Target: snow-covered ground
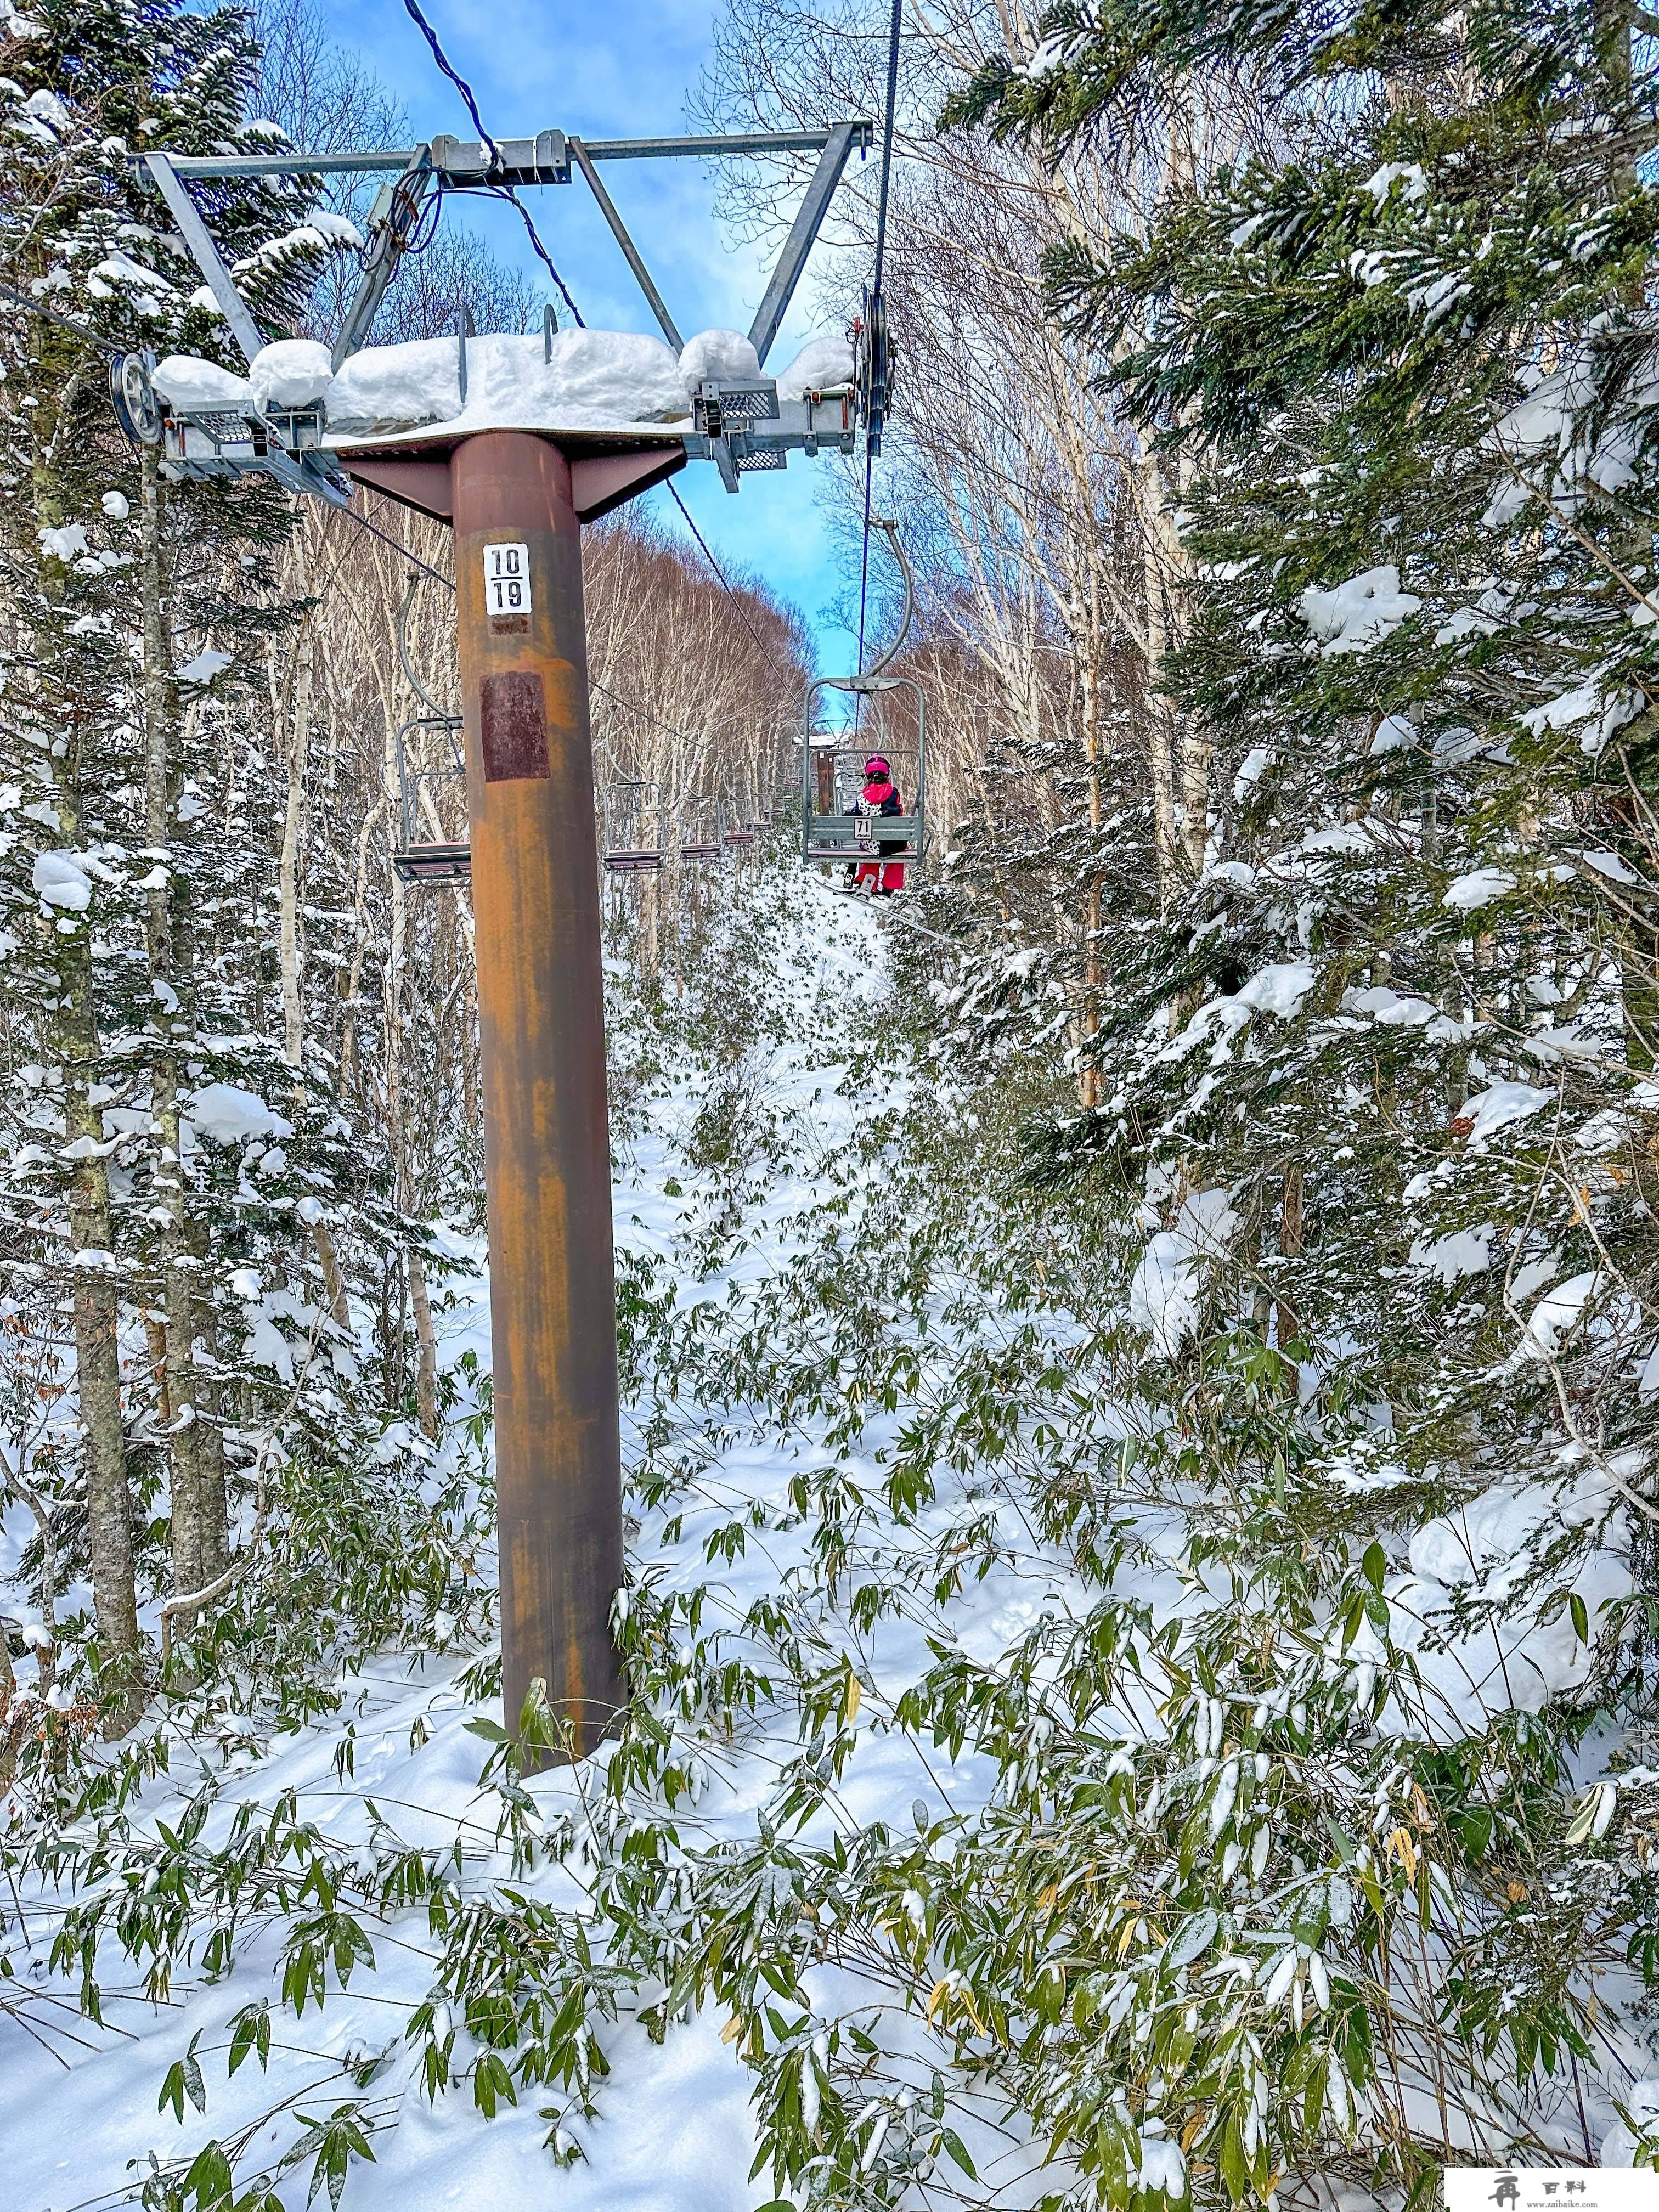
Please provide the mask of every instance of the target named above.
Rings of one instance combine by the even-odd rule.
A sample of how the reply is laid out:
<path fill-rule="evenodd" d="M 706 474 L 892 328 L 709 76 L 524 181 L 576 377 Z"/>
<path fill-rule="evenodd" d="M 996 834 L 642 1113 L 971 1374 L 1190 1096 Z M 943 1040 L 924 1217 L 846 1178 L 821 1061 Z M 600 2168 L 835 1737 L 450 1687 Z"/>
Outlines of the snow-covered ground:
<path fill-rule="evenodd" d="M 80 2015 L 76 1977 L 46 1963 L 66 1898 L 44 1887 L 21 1899 L 33 1941 L 27 1977 L 40 2002 L 0 2021 L 0 2138 L 8 2147 L 3 2203 L 16 2212 L 58 2212 L 125 2203 L 156 2172 L 257 2127 L 239 2172 L 264 2168 L 350 2092 L 340 2066 L 387 2052 L 369 2105 L 384 2126 L 349 2178 L 351 2212 L 545 2205 L 567 2212 L 740 2212 L 771 2192 L 749 2172 L 756 2150 L 750 2072 L 715 2020 L 700 2012 L 656 2044 L 625 2018 L 602 2034 L 611 2074 L 598 2093 L 599 2118 L 565 2124 L 584 2155 L 562 2167 L 544 2146 L 550 2127 L 534 2090 L 486 2120 L 464 2085 L 428 2100 L 404 2027 L 431 1990 L 438 1948 L 419 1901 L 370 1925 L 374 1956 L 297 2019 L 272 2006 L 268 2069 L 255 2053 L 228 2075 L 228 2051 L 239 2015 L 276 1998 L 290 1923 L 285 1915 L 251 1916 L 228 1974 L 203 1971 L 210 1921 L 200 1927 L 194 1962 L 157 2003 L 145 1998 L 140 1970 L 103 1968 L 104 2026 Z M 688 1165 L 688 1140 L 704 1086 L 696 1070 L 666 1079 L 627 1139 L 615 1200 L 618 1249 L 676 1277 L 683 1302 L 716 1301 L 790 1268 L 822 1228 L 816 1208 L 881 1174 L 866 1132 L 904 1076 L 896 1065 L 848 1079 L 849 1036 L 886 988 L 883 942 L 872 916 L 804 884 L 811 914 L 775 978 L 785 1035 L 757 1048 L 748 1081 L 799 1164 L 761 1186 L 751 1179 L 711 1267 L 708 1218 L 731 1198 L 732 1178 Z M 833 1796 L 845 1829 L 975 1810 L 994 1779 L 992 1763 L 970 1753 L 954 1762 L 892 1723 L 896 1698 L 930 1663 L 930 1633 L 990 1660 L 1061 1597 L 1066 1571 L 1036 1547 L 1024 1565 L 1002 1565 L 941 1607 L 921 1603 L 860 1633 L 821 1588 L 810 1518 L 791 1510 L 790 1481 L 816 1462 L 809 1423 L 792 1449 L 758 1440 L 734 1411 L 728 1438 L 688 1492 L 640 1515 L 631 1565 L 666 1590 L 706 1587 L 708 1619 L 737 1628 L 755 1601 L 787 1590 L 823 1639 L 820 1661 L 857 1672 L 856 1747 Z M 510 1871 L 496 1837 L 502 1801 L 479 1777 L 491 1747 L 468 1724 L 501 1715 L 458 1695 L 457 1680 L 476 1653 L 388 1657 L 351 1686 L 341 1711 L 298 1737 L 230 1756 L 198 1847 L 223 1847 L 240 1822 L 283 1814 L 339 1850 L 465 1847 L 466 1887 L 487 1890 Z M 706 1763 L 693 1808 L 679 1807 L 676 1824 L 689 1848 L 745 1842 L 801 1743 L 800 1715 L 789 1701 Z M 439 1316 L 446 1364 L 489 1359 L 488 1291 L 477 1252 Z M 175 1754 L 172 1776 L 150 1785 L 134 1834 L 143 1842 L 173 1832 L 202 1776 L 196 1754 Z M 538 1826 L 588 1819 L 603 1789 L 597 1772 L 565 1771 L 529 1782 Z M 574 1913 L 583 1911 L 580 1856 L 518 1875 L 521 1893 Z M 1029 2154 L 988 2129 L 978 2148 L 986 2181 L 1030 2165 Z M 877 1417 L 843 1470 L 867 1480 L 894 1422 Z M 277 2183 L 277 2200 L 292 2212 L 307 2202 L 310 2160 Z M 157 2105 L 171 2068 L 193 2058 L 179 2116 Z M 945 1490 L 920 1534 L 939 1535 L 964 1501 Z M 709 1563 L 710 1538 L 746 1522 L 742 1553 Z M 714 1437 L 723 1421 L 705 1407 L 699 1431 Z M 642 1451 L 624 1419 L 627 1455 Z"/>
<path fill-rule="evenodd" d="M 936 2066 L 932 2142 L 972 2162 L 977 2203 L 1018 2212 L 1070 2181 L 989 2075 L 952 2064 L 947 2017 L 962 1976 L 940 1971 L 924 1887 L 944 1890 L 995 1789 L 1004 1817 L 1024 1746 L 993 1755 L 939 1740 L 904 1694 L 948 1659 L 1011 1691 L 1024 1668 L 1035 1728 L 1052 1727 L 1067 1635 L 1096 1633 L 1103 1590 L 1042 1535 L 1040 1500 L 975 1444 L 953 1459 L 947 1418 L 926 1494 L 896 1506 L 889 1490 L 907 1426 L 939 1404 L 965 1346 L 994 1352 L 1025 1328 L 1059 1370 L 1082 1339 L 1081 1319 L 1002 1297 L 995 1266 L 958 1257 L 903 1208 L 904 1146 L 955 1109 L 912 1065 L 893 1024 L 890 946 L 875 915 L 792 871 L 748 937 L 652 1016 L 617 968 L 615 1210 L 629 1400 L 630 1629 L 655 1621 L 655 1776 L 603 1759 L 529 1780 L 515 1802 L 495 1762 L 502 1714 L 469 1682 L 478 1650 L 388 1651 L 343 1684 L 341 1709 L 293 1737 L 173 1745 L 170 1773 L 149 1784 L 109 1870 L 72 1893 L 37 1880 L 18 1897 L 29 1954 L 0 2012 L 0 2139 L 8 2148 L 3 2212 L 88 2212 L 161 2194 L 215 2141 L 233 2152 L 240 2190 L 264 2174 L 283 2212 L 307 2205 L 332 2114 L 365 2131 L 343 2179 L 349 2212 L 543 2205 L 561 2212 L 750 2212 L 778 2194 L 758 2114 L 782 2111 L 778 2067 L 852 2024 L 881 2052 L 878 2086 L 839 2043 L 837 2096 L 860 2098 L 854 2160 L 901 2140 Z M 1555 1492 L 1495 1489 L 1453 1519 L 1425 1522 L 1379 1587 L 1431 1717 L 1383 1709 L 1373 1744 L 1443 1739 L 1579 1682 L 1589 1611 L 1629 1586 L 1618 1520 L 1583 1470 Z M 1240 1944 L 1278 1944 L 1281 1899 L 1326 1878 L 1298 1861 L 1261 1882 L 1274 1824 L 1243 1808 L 1242 1711 L 1153 1672 L 1091 1711 L 1055 1790 L 1170 1754 L 1141 1817 L 1166 1788 L 1210 1838 L 1169 1936 L 1137 1931 L 1140 1872 L 1114 1949 L 1187 1970 L 1235 1911 Z M 755 2050 L 738 2017 L 607 1957 L 628 1925 L 621 1836 L 651 1828 L 653 1856 L 686 1872 L 686 1892 L 652 1899 L 656 1927 L 731 1914 L 732 1942 L 792 1954 L 812 2009 Z M 544 2033 L 569 2062 L 562 2078 L 525 2078 L 523 2043 L 490 2060 L 487 2023 L 450 1999 L 511 1983 L 520 1929 L 558 2008 L 558 1960 L 593 1931 L 586 2031 Z M 1127 1503 L 1097 1487 L 1121 1547 L 1110 1593 L 1192 1628 L 1227 1578 L 1185 1556 L 1191 1534 L 1174 1492 Z M 1535 2122 L 1553 2155 L 1631 2157 L 1613 2100 L 1644 2109 L 1645 2057 L 1617 2011 L 1633 1990 L 1603 1974 L 1598 2065 Z M 77 1959 L 49 1955 L 66 1912 L 118 1893 L 131 1923 L 165 1920 L 178 1857 L 189 1857 L 192 1932 L 165 1984 L 146 1988 L 146 1946 L 103 1936 L 101 2024 L 82 2012 Z M 1289 1657 L 1273 1710 L 1352 1680 L 1364 1706 L 1391 1661 L 1371 1625 L 1330 1613 Z M 1146 1340 L 1178 1295 L 1195 1313 L 1224 1223 L 1200 1206 L 1206 1231 L 1165 1254 L 1155 1236 L 1127 1289 L 1121 1318 Z M 462 1382 L 490 1356 L 485 1255 L 462 1237 L 440 1317 L 444 1366 Z M 1115 1461 L 1125 1415 L 1091 1370 L 1073 1404 L 1079 1469 Z M 1186 2193 L 1182 2160 L 1157 2114 L 1123 2114 L 1147 2189 Z M 843 1931 L 824 1856 L 876 1838 L 876 1883 Z M 1328 1972 L 1307 1933 L 1285 1942 L 1264 2001 L 1300 2007 Z M 1571 1549 L 1579 1522 L 1602 1533 L 1546 1606 L 1526 1547 Z M 890 1345 L 919 1358 L 885 1410 L 864 1389 Z M 824 1378 L 822 1353 L 855 1304 L 867 1352 Z M 1352 1884 L 1331 1877 L 1330 1976 L 1339 1974 Z M 1305 1775 L 1303 1753 L 1256 1750 L 1255 1780 Z M 830 2074 L 815 2060 L 798 2077 L 806 2136 Z M 775 1839 L 796 1835 L 817 1881 L 791 1884 Z M 1386 1836 L 1403 1767 L 1364 1816 Z M 1580 1784 L 1599 1780 L 1608 1743 L 1585 1744 Z M 1266 1745 L 1277 1724 L 1264 1703 L 1247 1724 Z M 1617 1792 L 1585 1804 L 1603 1834 Z M 451 2085 L 428 2094 L 434 2051 Z M 235 1921 L 228 1966 L 213 1936 Z M 1002 1214 L 974 1232 L 994 1248 Z"/>

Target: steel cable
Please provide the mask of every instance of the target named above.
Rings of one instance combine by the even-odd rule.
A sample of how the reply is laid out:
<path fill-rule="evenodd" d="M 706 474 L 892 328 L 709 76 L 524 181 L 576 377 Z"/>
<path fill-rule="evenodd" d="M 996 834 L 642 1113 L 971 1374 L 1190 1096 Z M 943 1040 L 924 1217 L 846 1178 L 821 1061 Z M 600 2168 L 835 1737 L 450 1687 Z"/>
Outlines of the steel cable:
<path fill-rule="evenodd" d="M 460 93 L 472 122 L 494 162 L 500 166 L 502 161 L 500 146 L 485 125 L 471 87 L 450 63 L 433 27 L 416 0 L 404 0 L 405 11 L 422 33 L 439 69 Z M 568 286 L 538 232 L 532 218 L 512 186 L 499 184 L 488 186 L 490 195 L 507 200 L 520 215 L 533 249 L 549 272 L 578 327 L 586 327 Z"/>
<path fill-rule="evenodd" d="M 878 197 L 878 221 L 872 294 L 872 303 L 879 299 L 884 265 L 892 146 L 895 127 L 902 0 L 891 0 L 886 95 Z M 866 431 L 866 443 L 860 564 L 860 588 L 857 663 L 862 669 L 866 646 L 869 556 L 872 507 L 873 454 Z M 855 702 L 855 727 L 862 714 L 862 696 Z"/>

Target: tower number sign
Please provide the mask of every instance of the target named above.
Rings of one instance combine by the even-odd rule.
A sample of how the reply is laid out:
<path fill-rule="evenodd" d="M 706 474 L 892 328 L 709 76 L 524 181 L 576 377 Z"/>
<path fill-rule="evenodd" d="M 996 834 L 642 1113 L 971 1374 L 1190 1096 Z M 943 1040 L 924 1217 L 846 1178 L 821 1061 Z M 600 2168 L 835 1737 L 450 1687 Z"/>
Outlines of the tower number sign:
<path fill-rule="evenodd" d="M 514 617 L 527 617 L 532 609 L 527 544 L 490 543 L 483 549 L 487 616 L 492 623 Z"/>

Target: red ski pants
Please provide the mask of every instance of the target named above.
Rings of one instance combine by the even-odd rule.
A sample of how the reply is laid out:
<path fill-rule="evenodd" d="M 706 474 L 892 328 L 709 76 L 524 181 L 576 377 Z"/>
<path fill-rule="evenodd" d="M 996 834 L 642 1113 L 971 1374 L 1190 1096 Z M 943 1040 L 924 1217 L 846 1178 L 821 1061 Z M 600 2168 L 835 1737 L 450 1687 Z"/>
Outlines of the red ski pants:
<path fill-rule="evenodd" d="M 859 866 L 855 880 L 855 887 L 867 884 L 878 884 L 880 890 L 896 892 L 903 888 L 904 867 L 903 862 L 885 862 L 865 861 Z"/>

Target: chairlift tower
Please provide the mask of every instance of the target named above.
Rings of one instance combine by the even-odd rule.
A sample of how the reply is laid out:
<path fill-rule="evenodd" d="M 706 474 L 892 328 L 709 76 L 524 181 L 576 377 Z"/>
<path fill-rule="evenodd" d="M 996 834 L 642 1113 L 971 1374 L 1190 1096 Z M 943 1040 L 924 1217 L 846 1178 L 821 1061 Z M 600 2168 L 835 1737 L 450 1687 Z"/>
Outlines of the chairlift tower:
<path fill-rule="evenodd" d="M 360 482 L 453 526 L 466 805 L 466 842 L 449 839 L 428 854 L 436 880 L 470 874 L 475 913 L 485 1138 L 505 1714 L 515 1734 L 527 1693 L 538 1680 L 564 1732 L 567 1757 L 584 1757 L 613 1729 L 628 1695 L 611 1622 L 623 1566 L 612 1230 L 594 782 L 582 586 L 581 528 L 700 458 L 714 460 L 729 491 L 750 469 L 783 466 L 790 452 L 853 451 L 872 377 L 868 333 L 860 333 L 860 374 L 839 392 L 790 398 L 769 379 L 706 380 L 694 396 L 690 430 L 635 433 L 504 428 L 345 441 L 329 438 L 323 411 L 172 408 L 155 391 L 147 356 L 125 356 L 112 370 L 112 399 L 130 436 L 160 447 L 172 476 L 274 475 L 291 489 L 343 507 Z M 189 193 L 193 179 L 380 171 L 388 177 L 370 216 L 362 278 L 333 353 L 336 368 L 361 345 L 431 193 L 587 182 L 670 344 L 681 335 L 598 173 L 611 161 L 817 151 L 817 165 L 749 334 L 763 368 L 849 155 L 871 146 L 874 126 L 854 119 L 823 131 L 589 143 L 555 130 L 489 145 L 440 137 L 410 149 L 190 158 L 157 151 L 137 158 L 166 201 L 250 365 L 264 342 Z M 720 849 L 718 817 L 701 842 Z M 467 330 L 457 337 L 464 389 Z"/>

